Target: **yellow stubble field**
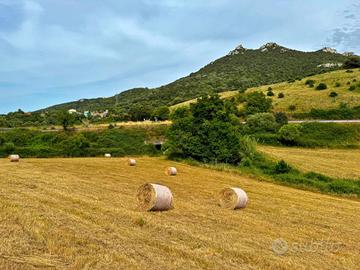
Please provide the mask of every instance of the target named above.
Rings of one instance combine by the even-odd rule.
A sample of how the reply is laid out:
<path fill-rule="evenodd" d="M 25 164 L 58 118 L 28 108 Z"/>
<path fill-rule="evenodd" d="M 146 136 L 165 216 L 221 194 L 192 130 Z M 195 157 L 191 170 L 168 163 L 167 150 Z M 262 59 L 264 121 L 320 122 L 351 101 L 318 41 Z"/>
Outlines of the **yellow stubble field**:
<path fill-rule="evenodd" d="M 18 163 L 11 163 L 5 159 L 0 160 L 0 269 L 295 269 L 359 269 L 360 261 L 359 251 L 360 235 L 360 201 L 304 191 L 260 181 L 233 173 L 224 172 L 172 162 L 159 158 L 142 157 L 137 159 L 137 167 L 128 167 L 125 158 L 23 159 Z M 174 196 L 174 209 L 166 212 L 140 212 L 136 206 L 136 192 L 138 187 L 145 182 L 161 183 L 171 188 Z M 223 187 L 240 186 L 248 193 L 250 200 L 247 209 L 234 211 L 221 209 L 217 204 L 217 194 Z M 176 166 L 179 173 L 176 177 L 165 176 L 164 169 L 168 166 Z"/>

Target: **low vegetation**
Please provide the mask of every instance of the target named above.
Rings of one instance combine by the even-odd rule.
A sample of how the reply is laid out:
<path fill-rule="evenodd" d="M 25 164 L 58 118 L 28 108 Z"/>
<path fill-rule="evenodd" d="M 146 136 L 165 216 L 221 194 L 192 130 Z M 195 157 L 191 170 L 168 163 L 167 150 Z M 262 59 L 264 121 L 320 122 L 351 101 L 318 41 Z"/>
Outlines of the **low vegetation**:
<path fill-rule="evenodd" d="M 98 131 L 66 132 L 46 132 L 27 130 L 14 130 L 0 133 L 0 156 L 5 157 L 12 153 L 17 153 L 23 157 L 74 157 L 97 156 L 101 156 L 105 153 L 110 153 L 114 156 L 135 155 L 157 155 L 161 153 L 154 147 L 153 142 L 163 140 L 165 131 L 167 127 L 161 127 L 138 128 L 117 128 Z"/>
<path fill-rule="evenodd" d="M 272 122 L 265 125 L 262 130 L 256 129 L 251 129 L 248 124 L 246 125 L 242 132 L 254 138 L 260 144 L 295 146 L 311 148 L 318 147 L 343 148 L 355 148 L 359 147 L 360 137 L 360 125 L 356 124 L 319 123 L 315 122 L 296 124 L 288 124 L 281 127 L 278 124 L 276 131 L 271 132 L 267 130 L 267 126 L 272 126 L 276 123 Z"/>

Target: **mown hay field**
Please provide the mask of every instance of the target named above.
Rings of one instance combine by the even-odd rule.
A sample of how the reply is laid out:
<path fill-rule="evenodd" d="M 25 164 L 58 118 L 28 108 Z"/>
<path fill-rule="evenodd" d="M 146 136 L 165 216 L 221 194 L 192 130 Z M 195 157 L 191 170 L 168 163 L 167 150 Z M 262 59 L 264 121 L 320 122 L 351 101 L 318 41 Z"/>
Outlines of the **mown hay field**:
<path fill-rule="evenodd" d="M 7 159 L 0 160 L 0 231 L 1 235 L 0 254 L 0 269 L 238 269 L 359 269 L 360 261 L 359 251 L 360 233 L 360 201 L 325 195 L 262 182 L 235 174 L 181 164 L 157 158 L 137 158 L 137 167 L 129 167 L 125 158 L 23 159 L 18 163 L 10 163 Z M 174 196 L 174 209 L 167 212 L 142 212 L 137 209 L 135 196 L 139 186 L 146 182 L 161 183 L 171 188 Z M 247 208 L 235 211 L 222 209 L 218 206 L 216 197 L 221 188 L 239 186 L 247 191 L 250 200 Z M 166 176 L 163 169 L 174 165 L 178 170 L 178 175 L 174 177 Z"/>
<path fill-rule="evenodd" d="M 317 149 L 295 148 L 263 146 L 258 146 L 259 150 L 278 160 L 283 159 L 291 165 L 303 171 L 307 172 L 311 171 L 324 174 L 335 178 L 354 179 L 360 179 L 360 149 Z"/>

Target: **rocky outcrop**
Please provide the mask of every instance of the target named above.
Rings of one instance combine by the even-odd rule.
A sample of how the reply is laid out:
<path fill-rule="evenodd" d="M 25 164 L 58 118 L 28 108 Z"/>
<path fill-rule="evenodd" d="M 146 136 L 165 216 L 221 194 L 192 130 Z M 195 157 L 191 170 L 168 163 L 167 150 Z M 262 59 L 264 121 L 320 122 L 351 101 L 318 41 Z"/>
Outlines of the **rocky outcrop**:
<path fill-rule="evenodd" d="M 230 56 L 240 54 L 244 54 L 244 53 L 247 49 L 245 48 L 241 45 L 238 46 L 233 50 L 229 52 L 228 56 Z"/>

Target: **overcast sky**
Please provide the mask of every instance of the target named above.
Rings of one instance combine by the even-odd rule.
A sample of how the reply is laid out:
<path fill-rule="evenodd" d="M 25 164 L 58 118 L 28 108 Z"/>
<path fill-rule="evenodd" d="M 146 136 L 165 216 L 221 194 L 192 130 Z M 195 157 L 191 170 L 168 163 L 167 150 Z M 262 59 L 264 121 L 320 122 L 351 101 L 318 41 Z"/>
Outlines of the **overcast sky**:
<path fill-rule="evenodd" d="M 272 41 L 291 48 L 309 51 L 331 46 L 341 51 L 353 51 L 360 54 L 360 0 L 354 0 L 157 0 L 0 0 L 0 113 L 22 109 L 28 111 L 63 102 L 92 97 L 108 96 L 133 87 L 156 87 L 170 82 L 197 70 L 209 62 L 222 56 L 241 43 L 248 48 L 257 48 L 267 42 Z"/>

